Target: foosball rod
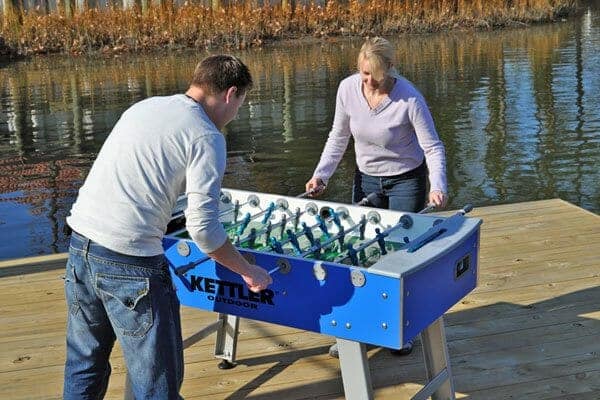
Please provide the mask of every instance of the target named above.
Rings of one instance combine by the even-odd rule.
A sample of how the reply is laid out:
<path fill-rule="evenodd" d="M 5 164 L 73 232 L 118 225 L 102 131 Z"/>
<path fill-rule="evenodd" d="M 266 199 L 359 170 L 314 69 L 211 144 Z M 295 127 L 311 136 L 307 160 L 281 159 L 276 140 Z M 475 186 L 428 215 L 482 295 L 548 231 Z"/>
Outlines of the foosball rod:
<path fill-rule="evenodd" d="M 312 245 L 308 250 L 306 250 L 299 255 L 302 257 L 304 257 L 315 252 L 315 251 L 326 248 L 331 244 L 337 240 L 341 238 L 342 239 L 349 233 L 353 231 L 366 225 L 367 220 L 364 214 L 361 218 L 360 222 L 352 226 L 347 229 L 340 232 L 334 236 L 325 241 L 324 243 L 316 245 Z"/>
<path fill-rule="evenodd" d="M 273 228 L 280 228 L 280 233 L 279 235 L 281 239 L 285 232 L 285 227 L 288 222 L 288 215 L 293 218 L 294 229 L 297 229 L 301 216 L 306 212 L 301 210 L 297 207 L 293 215 L 286 206 L 279 205 L 279 207 L 285 211 L 281 215 L 280 221 L 270 227 L 268 225 L 257 233 L 261 234 L 266 232 L 267 234 L 266 240 L 269 240 L 270 233 Z M 262 224 L 266 224 L 264 219 Z"/>
<path fill-rule="evenodd" d="M 268 271 L 268 274 L 271 275 L 281 269 L 281 266 L 279 266 L 277 267 L 272 269 Z"/>
<path fill-rule="evenodd" d="M 412 218 L 407 215 L 403 215 L 397 224 L 381 232 L 376 229 L 376 236 L 362 243 L 355 249 L 352 244 L 349 244 L 348 249 L 348 254 L 342 257 L 335 259 L 334 262 L 340 262 L 348 258 L 352 258 L 351 253 L 357 254 L 376 242 L 382 243 L 382 239 L 388 236 L 392 232 L 400 228 L 404 228 L 406 229 L 412 226 Z"/>
<path fill-rule="evenodd" d="M 235 200 L 233 207 L 223 211 L 219 212 L 219 218 L 232 212 L 234 213 L 234 222 L 236 222 L 239 211 L 242 206 L 249 204 L 253 207 L 257 207 L 260 203 L 260 200 L 258 196 L 254 194 L 251 194 L 247 197 L 246 202 L 240 204 L 239 200 Z M 231 197 L 222 194 L 221 199 L 222 202 L 227 203 L 231 202 Z"/>
<path fill-rule="evenodd" d="M 314 188 L 300 194 L 294 197 L 299 198 L 303 198 L 309 195 L 311 195 L 315 193 L 316 191 L 316 189 Z M 323 187 L 324 189 L 324 186 Z"/>
<path fill-rule="evenodd" d="M 424 214 L 434 210 L 436 207 L 437 206 L 433 203 L 428 203 L 426 207 L 419 211 L 418 214 Z"/>
<path fill-rule="evenodd" d="M 271 202 L 267 208 L 255 214 L 251 215 L 250 213 L 246 213 L 245 217 L 240 221 L 234 223 L 228 227 L 229 229 L 238 227 L 238 235 L 241 235 L 251 221 L 259 217 L 264 216 L 262 223 L 265 225 L 270 218 L 272 213 L 275 209 L 275 203 Z"/>
<path fill-rule="evenodd" d="M 286 244 L 292 242 L 296 238 L 305 235 L 311 244 L 311 246 L 314 245 L 314 238 L 311 231 L 315 228 L 322 228 L 322 222 L 320 221 L 315 224 L 309 227 L 305 222 L 302 223 L 303 229 L 300 231 L 293 232 L 292 231 L 293 235 L 288 235 L 286 239 L 280 242 L 275 239 L 276 238 L 271 238 L 271 240 L 277 242 L 270 245 L 274 250 L 275 248 L 274 246 L 280 247 Z M 315 218 L 320 218 L 320 216 L 316 215 Z"/>
<path fill-rule="evenodd" d="M 283 213 L 282 217 L 279 222 L 271 225 L 266 226 L 257 231 L 255 231 L 253 235 L 249 234 L 242 238 L 238 237 L 235 241 L 235 245 L 240 245 L 245 243 L 251 240 L 256 238 L 264 233 L 270 234 L 271 230 L 276 228 L 281 227 L 281 232 L 280 237 L 282 237 L 284 232 L 285 227 L 290 220 L 287 219 L 287 214 Z M 294 229 L 297 229 L 300 217 L 307 211 L 301 211 L 298 207 L 293 214 L 290 213 L 293 218 Z M 269 234 L 265 240 L 268 241 L 269 239 Z M 268 245 L 268 243 L 265 244 Z"/>
<path fill-rule="evenodd" d="M 449 217 L 437 224 L 434 221 L 434 225 L 425 232 L 419 236 L 409 243 L 407 250 L 408 253 L 411 253 L 417 250 L 446 232 L 445 226 L 449 225 L 455 220 L 460 219 L 465 217 L 463 216 L 473 210 L 473 206 L 470 204 L 466 204 L 464 207 L 453 215 Z"/>

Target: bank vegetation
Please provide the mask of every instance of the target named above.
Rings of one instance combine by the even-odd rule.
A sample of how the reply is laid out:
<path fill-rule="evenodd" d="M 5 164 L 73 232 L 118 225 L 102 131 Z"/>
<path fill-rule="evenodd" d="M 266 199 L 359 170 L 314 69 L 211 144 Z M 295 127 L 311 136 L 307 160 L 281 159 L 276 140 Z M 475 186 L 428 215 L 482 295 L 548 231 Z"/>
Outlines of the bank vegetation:
<path fill-rule="evenodd" d="M 0 57 L 46 53 L 86 54 L 91 53 L 137 52 L 191 48 L 202 49 L 220 47 L 241 49 L 265 44 L 276 40 L 378 35 L 388 36 L 401 33 L 424 32 L 463 29 L 493 29 L 561 20 L 577 12 L 578 0 L 333 0 L 303 2 L 286 0 L 276 3 L 237 0 L 225 4 L 215 0 L 206 5 L 188 1 L 176 7 L 173 2 L 145 2 L 135 1 L 102 7 L 90 7 L 87 1 L 59 0 L 57 10 L 48 10 L 47 4 L 26 10 L 19 6 L 21 0 L 4 0 L 0 37 Z"/>

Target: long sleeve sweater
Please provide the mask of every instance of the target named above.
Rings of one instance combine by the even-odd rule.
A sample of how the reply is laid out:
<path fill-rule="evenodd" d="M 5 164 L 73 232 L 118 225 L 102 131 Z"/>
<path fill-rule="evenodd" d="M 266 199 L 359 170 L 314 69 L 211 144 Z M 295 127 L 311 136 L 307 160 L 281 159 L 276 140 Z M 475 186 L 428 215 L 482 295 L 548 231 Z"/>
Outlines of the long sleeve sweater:
<path fill-rule="evenodd" d="M 182 94 L 165 97 L 153 97 L 137 103 L 124 112 L 105 142 L 91 169 L 67 220 L 68 224 L 76 231 L 107 248 L 125 254 L 139 256 L 152 256 L 163 252 L 161 241 L 179 195 L 184 192 L 188 194 L 188 203 L 185 212 L 188 231 L 202 251 L 210 253 L 224 244 L 227 236 L 218 216 L 219 195 L 226 162 L 226 140 L 200 105 Z"/>
<path fill-rule="evenodd" d="M 354 137 L 356 160 L 359 170 L 368 175 L 384 177 L 398 175 L 414 169 L 420 165 L 425 157 L 429 172 L 430 190 L 447 191 L 445 149 L 437 134 L 431 114 L 423 97 L 411 83 L 399 75 L 394 75 L 395 83 L 388 96 L 375 108 L 371 109 L 362 92 L 362 82 L 359 74 L 354 74 L 342 81 L 339 86 L 336 99 L 336 107 L 333 125 L 318 164 L 312 176 L 321 178 L 326 184 L 337 167 L 347 147 L 350 136 Z"/>

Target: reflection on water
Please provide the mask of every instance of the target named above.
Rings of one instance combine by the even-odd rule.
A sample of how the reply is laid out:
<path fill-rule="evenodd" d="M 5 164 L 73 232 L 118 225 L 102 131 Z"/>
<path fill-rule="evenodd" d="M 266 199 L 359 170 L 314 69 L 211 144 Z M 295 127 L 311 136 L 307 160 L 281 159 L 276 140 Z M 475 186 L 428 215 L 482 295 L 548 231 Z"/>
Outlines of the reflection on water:
<path fill-rule="evenodd" d="M 399 70 L 419 87 L 430 104 L 439 131 L 447 147 L 451 208 L 457 208 L 471 201 L 475 206 L 559 197 L 596 213 L 600 212 L 600 77 L 600 12 L 591 10 L 577 19 L 563 23 L 504 32 L 404 36 L 393 39 L 398 49 Z M 63 221 L 96 154 L 121 112 L 134 102 L 146 97 L 184 91 L 200 54 L 174 54 L 162 56 L 124 57 L 102 59 L 41 58 L 0 67 L 0 259 L 64 251 L 67 245 Z M 300 194 L 317 161 L 333 119 L 336 89 L 339 81 L 353 71 L 360 41 L 337 40 L 313 45 L 301 44 L 239 53 L 252 70 L 256 83 L 237 119 L 227 129 L 229 163 L 224 185 L 234 188 L 291 195 Z M 330 183 L 326 198 L 341 202 L 349 202 L 353 158 L 350 150 Z"/>

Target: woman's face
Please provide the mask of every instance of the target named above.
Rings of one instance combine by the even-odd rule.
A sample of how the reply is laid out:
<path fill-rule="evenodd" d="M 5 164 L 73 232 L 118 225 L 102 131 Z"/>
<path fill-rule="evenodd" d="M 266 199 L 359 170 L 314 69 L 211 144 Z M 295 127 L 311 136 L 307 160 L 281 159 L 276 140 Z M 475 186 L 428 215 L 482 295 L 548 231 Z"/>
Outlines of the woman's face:
<path fill-rule="evenodd" d="M 370 63 L 366 58 L 362 58 L 359 63 L 359 71 L 362 81 L 366 88 L 370 90 L 376 90 L 382 85 L 384 80 L 384 76 L 377 80 L 373 75 L 374 72 L 378 75 L 375 70 L 373 71 Z"/>

